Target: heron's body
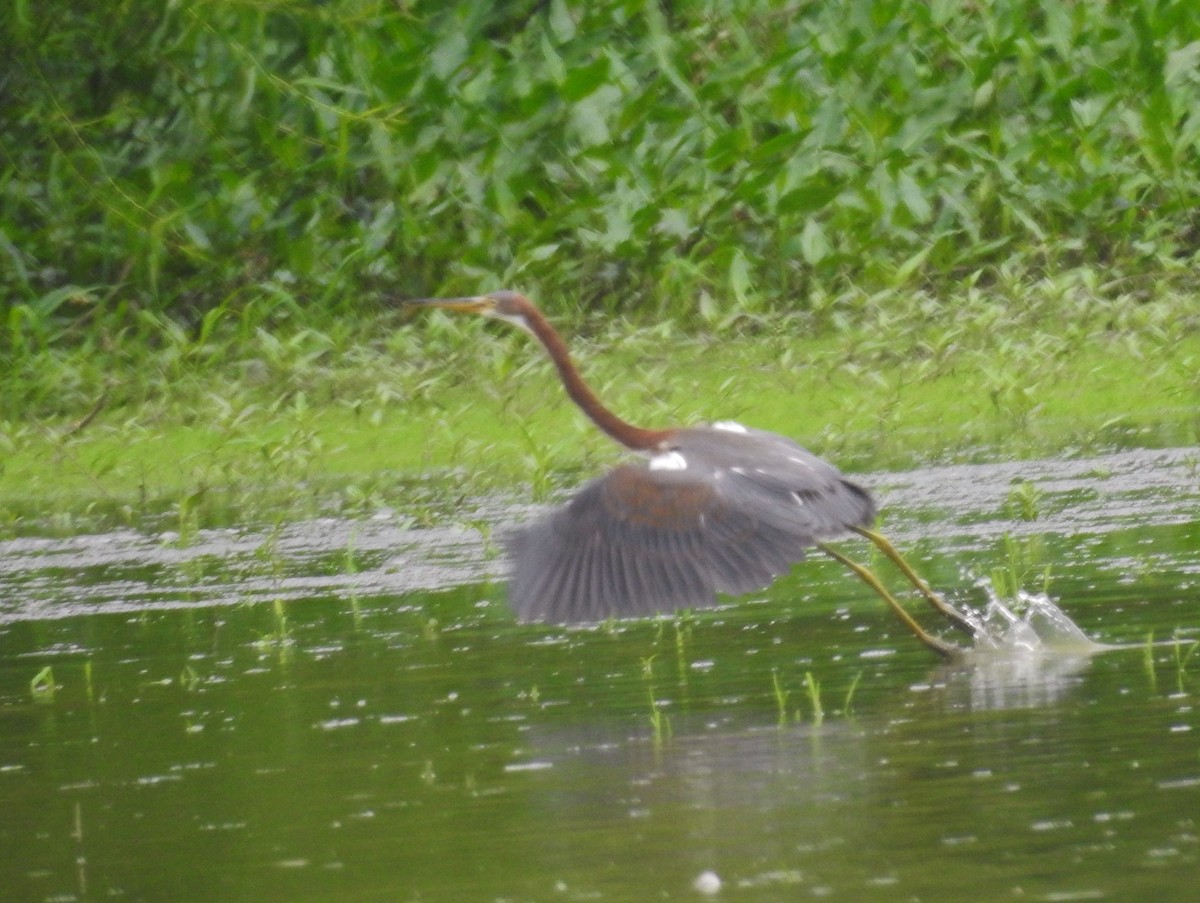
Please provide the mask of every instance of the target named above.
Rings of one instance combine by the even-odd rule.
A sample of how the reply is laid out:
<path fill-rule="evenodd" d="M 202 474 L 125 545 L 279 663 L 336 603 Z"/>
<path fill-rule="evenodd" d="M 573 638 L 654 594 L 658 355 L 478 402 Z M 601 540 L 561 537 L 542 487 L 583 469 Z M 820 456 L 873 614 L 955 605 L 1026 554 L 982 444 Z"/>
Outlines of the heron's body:
<path fill-rule="evenodd" d="M 834 467 L 785 437 L 728 423 L 681 428 L 645 429 L 631 425 L 603 406 L 577 372 L 561 339 L 530 300 L 512 291 L 483 296 L 415 302 L 486 315 L 517 325 L 538 340 L 556 366 L 568 395 L 603 432 L 642 456 L 585 485 L 573 499 L 541 521 L 517 532 L 509 545 L 514 568 L 509 587 L 510 601 L 521 619 L 572 623 L 714 605 L 717 593 L 738 595 L 765 587 L 816 546 L 844 562 L 872 585 L 922 641 L 944 655 L 954 649 L 922 631 L 871 573 L 823 544 L 852 530 L 867 536 L 898 564 L 935 607 L 961 628 L 966 623 L 931 592 L 883 538 L 867 529 L 876 516 L 872 496 Z"/>
<path fill-rule="evenodd" d="M 542 521 L 518 533 L 511 545 L 514 567 L 509 590 L 511 601 L 521 618 L 562 622 L 594 621 L 617 615 L 642 615 L 715 604 L 717 592 L 740 595 L 766 586 L 804 557 L 806 548 L 845 533 L 849 526 L 869 526 L 875 514 L 871 496 L 830 465 L 784 437 L 757 430 L 694 426 L 672 432 L 646 460 L 627 463 L 586 485 L 571 501 Z"/>

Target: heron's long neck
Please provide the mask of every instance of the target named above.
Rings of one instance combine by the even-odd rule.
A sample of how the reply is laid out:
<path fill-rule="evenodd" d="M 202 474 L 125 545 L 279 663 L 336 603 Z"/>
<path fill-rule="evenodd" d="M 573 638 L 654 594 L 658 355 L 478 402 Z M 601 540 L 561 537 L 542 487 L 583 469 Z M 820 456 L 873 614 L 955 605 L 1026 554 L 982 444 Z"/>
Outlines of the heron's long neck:
<path fill-rule="evenodd" d="M 540 313 L 534 310 L 526 319 L 530 330 L 543 346 L 557 368 L 567 394 L 590 419 L 604 432 L 618 442 L 632 449 L 641 450 L 654 448 L 670 436 L 671 430 L 654 430 L 639 428 L 625 421 L 604 406 L 583 380 L 573 363 L 564 342 Z"/>

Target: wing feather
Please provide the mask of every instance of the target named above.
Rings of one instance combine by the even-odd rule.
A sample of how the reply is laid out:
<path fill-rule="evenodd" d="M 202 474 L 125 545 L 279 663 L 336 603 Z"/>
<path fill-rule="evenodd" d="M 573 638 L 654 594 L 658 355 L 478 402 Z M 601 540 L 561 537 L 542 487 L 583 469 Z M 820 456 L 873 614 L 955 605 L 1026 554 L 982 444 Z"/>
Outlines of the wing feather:
<path fill-rule="evenodd" d="M 740 594 L 764 587 L 798 561 L 815 542 L 872 522 L 875 508 L 869 494 L 834 468 L 789 440 L 768 433 L 694 429 L 679 432 L 673 449 L 686 465 L 681 469 L 652 470 L 643 465 L 627 464 L 585 485 L 573 499 L 543 520 L 517 532 L 509 544 L 514 566 L 509 591 L 511 601 L 521 619 L 569 623 L 714 605 L 717 592 Z"/>

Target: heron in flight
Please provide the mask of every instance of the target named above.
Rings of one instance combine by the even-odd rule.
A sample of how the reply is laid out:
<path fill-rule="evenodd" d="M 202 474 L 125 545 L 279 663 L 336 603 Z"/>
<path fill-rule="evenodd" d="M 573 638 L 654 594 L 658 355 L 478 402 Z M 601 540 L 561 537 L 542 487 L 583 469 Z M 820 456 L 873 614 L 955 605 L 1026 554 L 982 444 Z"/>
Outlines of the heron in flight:
<path fill-rule="evenodd" d="M 869 492 L 788 438 L 731 422 L 652 430 L 631 425 L 604 406 L 580 376 L 563 340 L 531 301 L 516 291 L 499 291 L 474 297 L 420 299 L 406 303 L 488 316 L 515 325 L 539 341 L 552 361 L 570 398 L 601 431 L 640 457 L 585 485 L 571 500 L 544 519 L 519 531 L 509 544 L 513 567 L 507 594 L 521 620 L 579 623 L 716 605 L 716 593 L 739 595 L 767 586 L 815 547 L 838 560 L 871 586 L 921 642 L 942 656 L 953 656 L 962 650 L 926 632 L 871 571 L 825 543 L 850 532 L 865 536 L 898 567 L 923 597 L 957 628 L 973 635 L 972 625 L 929 587 L 884 536 L 870 529 L 877 509 Z"/>

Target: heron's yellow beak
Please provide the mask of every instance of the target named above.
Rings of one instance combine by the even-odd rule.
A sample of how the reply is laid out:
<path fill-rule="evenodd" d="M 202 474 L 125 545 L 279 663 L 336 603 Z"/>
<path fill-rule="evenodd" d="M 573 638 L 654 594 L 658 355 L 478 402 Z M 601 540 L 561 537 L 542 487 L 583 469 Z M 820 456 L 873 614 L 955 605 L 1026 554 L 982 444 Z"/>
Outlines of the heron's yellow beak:
<path fill-rule="evenodd" d="M 415 299 L 404 302 L 409 305 L 432 306 L 460 312 L 472 313 L 487 315 L 495 306 L 494 300 L 487 296 L 471 296 L 473 297 Z"/>

